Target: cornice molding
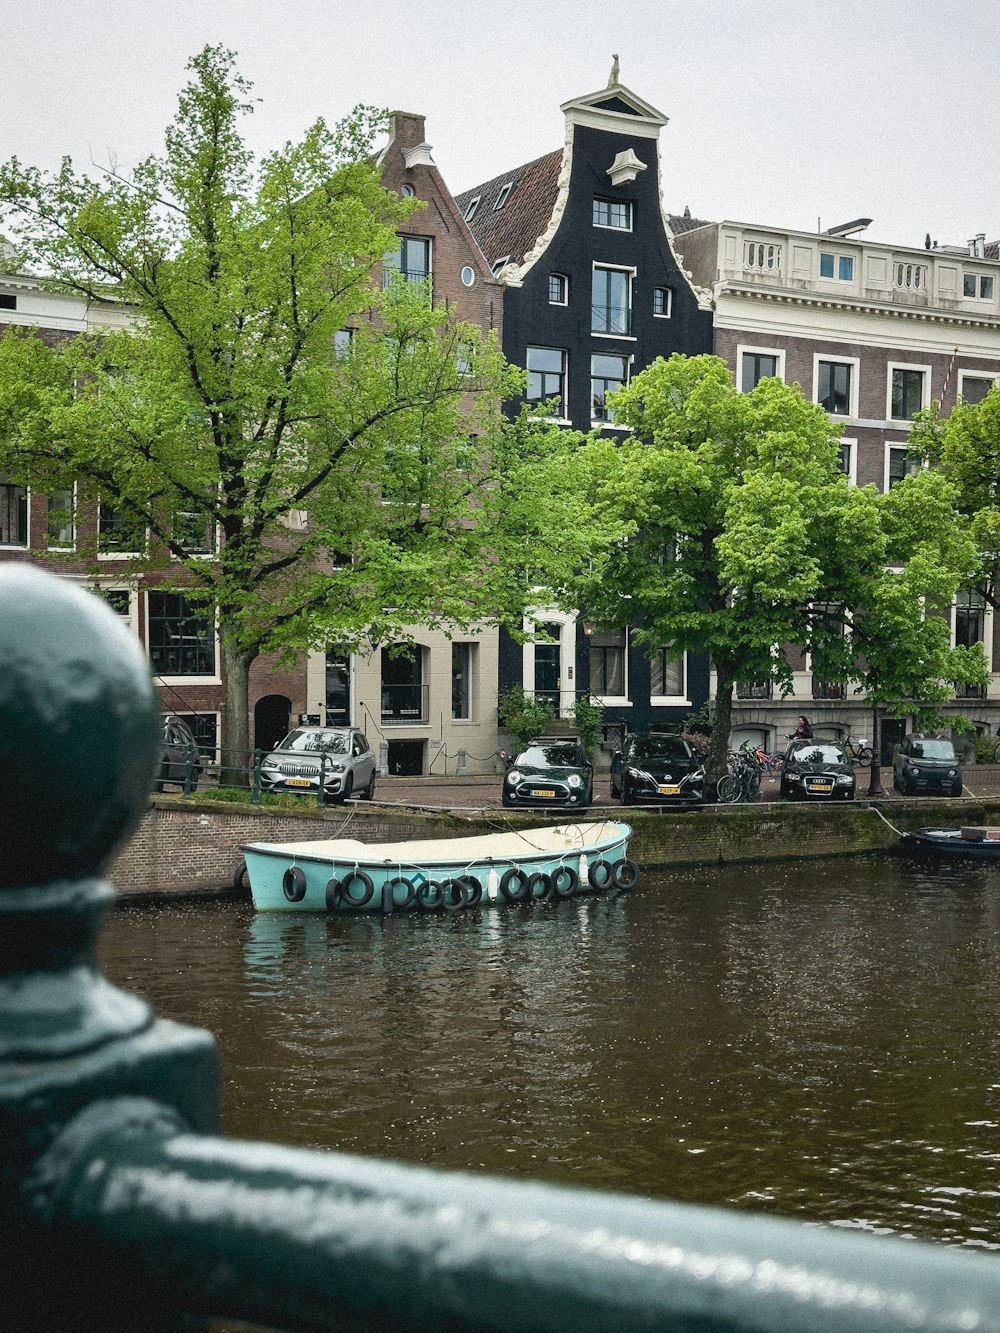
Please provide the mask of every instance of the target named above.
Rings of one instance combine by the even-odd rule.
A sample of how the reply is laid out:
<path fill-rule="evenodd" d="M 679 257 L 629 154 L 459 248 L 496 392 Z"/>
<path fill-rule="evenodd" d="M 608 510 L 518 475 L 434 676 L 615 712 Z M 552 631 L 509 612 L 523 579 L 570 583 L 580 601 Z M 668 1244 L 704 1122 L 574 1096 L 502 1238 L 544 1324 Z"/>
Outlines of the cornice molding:
<path fill-rule="evenodd" d="M 1000 331 L 1000 320 L 978 317 L 969 312 L 947 311 L 939 308 L 900 306 L 890 303 L 856 300 L 835 299 L 810 293 L 770 290 L 723 281 L 715 285 L 715 300 L 726 296 L 762 300 L 767 302 L 882 316 L 932 323 L 948 323 L 966 327 Z"/>

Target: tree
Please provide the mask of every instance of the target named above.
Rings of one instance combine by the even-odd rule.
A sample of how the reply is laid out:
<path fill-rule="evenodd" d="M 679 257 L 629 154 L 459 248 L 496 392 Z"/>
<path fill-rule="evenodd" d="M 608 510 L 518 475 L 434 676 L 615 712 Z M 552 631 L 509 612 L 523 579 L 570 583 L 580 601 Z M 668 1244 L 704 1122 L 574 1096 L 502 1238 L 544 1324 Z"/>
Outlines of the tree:
<path fill-rule="evenodd" d="M 978 552 L 978 564 L 972 584 L 993 608 L 1000 608 L 1000 443 L 1000 388 L 994 387 L 979 404 L 959 402 L 947 418 L 941 418 L 938 405 L 918 414 L 910 438 L 911 453 L 921 461 L 939 469 L 947 475 L 955 488 L 957 508 L 969 521 L 971 535 Z"/>
<path fill-rule="evenodd" d="M 97 182 L 75 172 L 69 159 L 51 179 L 13 159 L 0 169 L 0 203 L 23 263 L 57 288 L 122 311 L 126 326 L 46 345 L 28 332 L 0 338 L 0 469 L 51 492 L 80 480 L 131 529 L 147 534 L 140 567 L 171 570 L 185 592 L 217 616 L 226 685 L 222 746 L 232 752 L 248 749 L 248 670 L 261 651 L 401 638 L 407 626 L 444 622 L 462 627 L 509 610 L 518 587 L 507 578 L 499 470 L 520 467 L 533 449 L 551 447 L 551 432 L 504 435 L 498 403 L 517 386 L 492 339 L 432 308 L 423 283 L 372 280 L 401 223 L 417 204 L 383 190 L 371 146 L 384 120 L 364 106 L 333 130 L 319 120 L 302 139 L 255 163 L 239 132 L 249 90 L 228 51 L 211 46 L 195 57 L 161 156 L 143 161 L 127 180 L 112 170 Z"/>
<path fill-rule="evenodd" d="M 941 627 L 921 614 L 920 598 L 946 605 L 970 551 L 956 528 L 944 479 L 917 479 L 882 498 L 871 488 L 852 488 L 838 468 L 838 430 L 819 406 L 805 401 L 798 387 L 763 379 L 750 394 L 737 393 L 727 366 L 716 357 L 674 357 L 656 362 L 613 397 L 614 421 L 631 429 L 623 441 L 595 439 L 579 453 L 572 479 L 605 536 L 600 557 L 577 579 L 574 595 L 590 617 L 618 627 L 630 622 L 640 642 L 683 650 L 709 649 L 717 679 L 708 773 L 718 777 L 725 768 L 735 683 L 768 680 L 790 690 L 789 646 L 812 650 L 823 663 L 867 687 L 874 681 L 884 703 L 909 691 L 924 693 L 955 664 L 943 654 Z M 913 640 L 913 670 L 891 669 L 893 646 L 904 632 Z M 921 503 L 933 495 L 942 522 L 921 528 Z M 905 565 L 901 576 L 887 576 L 886 567 L 897 559 Z"/>

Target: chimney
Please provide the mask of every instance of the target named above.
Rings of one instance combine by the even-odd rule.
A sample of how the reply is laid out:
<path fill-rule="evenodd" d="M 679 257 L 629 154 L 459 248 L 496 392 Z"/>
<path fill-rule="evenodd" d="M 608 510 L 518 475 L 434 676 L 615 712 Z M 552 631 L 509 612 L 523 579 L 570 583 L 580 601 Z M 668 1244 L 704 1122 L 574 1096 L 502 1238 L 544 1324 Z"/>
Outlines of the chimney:
<path fill-rule="evenodd" d="M 422 143 L 425 137 L 425 116 L 396 110 L 392 114 L 392 137 L 396 144 L 404 151 Z"/>
<path fill-rule="evenodd" d="M 978 233 L 975 238 L 976 242 L 976 255 L 980 258 L 985 258 L 985 233 Z"/>

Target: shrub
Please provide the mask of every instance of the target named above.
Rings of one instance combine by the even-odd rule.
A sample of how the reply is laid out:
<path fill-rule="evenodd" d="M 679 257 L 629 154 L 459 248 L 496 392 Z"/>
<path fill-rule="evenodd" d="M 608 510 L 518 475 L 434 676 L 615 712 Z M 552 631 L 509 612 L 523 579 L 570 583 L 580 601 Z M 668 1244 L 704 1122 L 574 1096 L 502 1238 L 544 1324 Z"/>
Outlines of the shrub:
<path fill-rule="evenodd" d="M 498 719 L 502 727 L 515 737 L 521 747 L 527 745 L 556 720 L 557 714 L 551 706 L 543 704 L 525 692 L 521 686 L 514 685 L 500 695 L 498 702 Z"/>

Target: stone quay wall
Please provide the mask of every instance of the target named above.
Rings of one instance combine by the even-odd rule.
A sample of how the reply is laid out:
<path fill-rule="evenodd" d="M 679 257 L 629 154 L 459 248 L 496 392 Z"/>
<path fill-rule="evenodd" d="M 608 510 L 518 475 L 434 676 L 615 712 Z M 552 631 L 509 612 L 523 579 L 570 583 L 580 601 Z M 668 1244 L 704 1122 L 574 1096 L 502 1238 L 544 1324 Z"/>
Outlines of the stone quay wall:
<path fill-rule="evenodd" d="M 110 866 L 108 876 L 123 896 L 216 893 L 230 889 L 242 858 L 241 844 L 258 841 L 280 843 L 347 836 L 365 843 L 488 833 L 501 829 L 569 822 L 565 814 L 551 817 L 504 811 L 502 815 L 427 813 L 400 806 L 368 806 L 355 810 L 258 811 L 200 799 L 186 800 L 165 796 L 154 799 L 133 839 Z M 623 818 L 634 827 L 629 853 L 644 869 L 818 858 L 892 849 L 898 844 L 895 830 L 966 825 L 1000 825 L 1000 796 L 979 799 L 945 800 L 918 799 L 876 803 L 805 805 L 782 803 L 706 807 L 688 812 L 612 808 L 590 810 L 588 818 Z"/>

